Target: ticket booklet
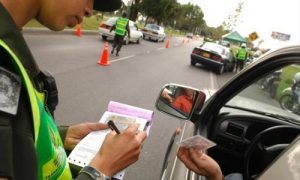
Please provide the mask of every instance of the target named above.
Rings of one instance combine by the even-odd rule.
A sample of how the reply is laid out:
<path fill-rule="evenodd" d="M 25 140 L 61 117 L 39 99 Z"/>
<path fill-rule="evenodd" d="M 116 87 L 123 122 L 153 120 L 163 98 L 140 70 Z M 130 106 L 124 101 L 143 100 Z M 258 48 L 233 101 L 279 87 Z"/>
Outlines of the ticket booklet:
<path fill-rule="evenodd" d="M 110 101 L 108 106 L 108 110 L 103 114 L 99 122 L 106 123 L 110 120 L 114 121 L 115 124 L 120 131 L 122 133 L 130 124 L 135 123 L 139 125 L 138 130 L 141 131 L 146 131 L 148 136 L 152 123 L 153 115 L 153 111 L 132 106 L 112 101 Z M 89 134 L 83 139 L 80 142 L 73 150 L 70 154 L 68 158 L 69 164 L 80 168 L 85 166 L 89 164 L 92 159 L 96 154 L 99 150 L 104 140 L 106 135 L 112 130 L 106 129 L 104 130 L 96 131 Z M 125 170 L 120 171 L 120 172 L 113 176 L 115 179 L 122 180 L 125 174 Z"/>

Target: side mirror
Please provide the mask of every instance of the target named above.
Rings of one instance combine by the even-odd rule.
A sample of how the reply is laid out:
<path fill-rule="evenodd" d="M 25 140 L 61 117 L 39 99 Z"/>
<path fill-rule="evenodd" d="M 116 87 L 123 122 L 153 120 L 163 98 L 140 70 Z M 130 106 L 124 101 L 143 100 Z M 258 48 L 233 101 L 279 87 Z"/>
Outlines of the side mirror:
<path fill-rule="evenodd" d="M 199 112 L 203 106 L 206 97 L 205 93 L 194 88 L 188 87 L 182 85 L 172 84 L 168 84 L 163 87 L 158 96 L 156 103 L 156 108 L 160 111 L 164 112 L 175 117 L 177 117 L 183 119 L 189 119 L 194 112 Z"/>

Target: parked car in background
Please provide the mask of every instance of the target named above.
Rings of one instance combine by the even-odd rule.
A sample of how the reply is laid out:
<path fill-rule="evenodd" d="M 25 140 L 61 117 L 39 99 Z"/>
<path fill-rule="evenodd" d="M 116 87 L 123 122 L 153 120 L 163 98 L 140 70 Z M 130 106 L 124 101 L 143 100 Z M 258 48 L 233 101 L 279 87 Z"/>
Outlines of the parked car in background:
<path fill-rule="evenodd" d="M 146 39 L 153 40 L 159 42 L 159 41 L 164 42 L 164 41 L 166 37 L 166 35 L 163 27 L 159 26 L 155 24 L 148 24 L 143 28 L 141 30 L 143 34 L 143 38 Z"/>
<path fill-rule="evenodd" d="M 193 33 L 187 33 L 186 36 L 188 38 L 193 39 Z"/>
<path fill-rule="evenodd" d="M 110 30 L 115 23 L 118 18 L 119 17 L 112 17 L 107 20 L 103 22 L 99 25 L 99 33 L 103 40 L 113 40 L 115 35 L 115 32 L 113 31 L 110 32 Z M 130 37 L 129 39 L 127 35 L 126 35 L 124 39 L 124 44 L 129 44 L 129 42 L 139 43 L 137 44 L 139 44 L 143 36 L 142 32 L 141 31 L 140 32 L 136 23 L 130 20 L 129 19 Z"/>
<path fill-rule="evenodd" d="M 235 67 L 235 60 L 234 55 L 230 50 L 229 48 L 215 43 L 210 42 L 206 42 L 199 46 L 200 47 L 195 47 L 192 52 L 191 55 L 191 65 L 195 66 L 198 63 L 208 67 L 209 68 L 217 71 L 218 74 L 222 74 L 225 71 L 234 71 Z"/>
<path fill-rule="evenodd" d="M 208 89 L 199 90 L 189 87 L 176 84 L 168 84 L 162 88 L 157 99 L 156 104 L 157 109 L 182 120 L 180 131 L 176 130 L 171 138 L 170 142 L 167 147 L 161 173 L 161 180 L 201 180 L 206 179 L 190 170 L 177 158 L 178 142 L 196 135 L 201 135 L 216 143 L 217 145 L 207 150 L 203 151 L 216 160 L 225 176 L 232 173 L 238 173 L 242 175 L 244 180 L 250 180 L 254 179 L 263 180 L 298 180 L 300 176 L 299 166 L 300 162 L 300 114 L 281 107 L 279 103 L 279 99 L 275 100 L 261 90 L 258 82 L 273 74 L 277 71 L 281 71 L 281 78 L 278 83 L 277 97 L 282 97 L 284 94 L 283 89 L 291 86 L 290 82 L 294 79 L 295 75 L 300 71 L 300 46 L 297 45 L 276 50 L 263 56 L 253 63 L 246 67 L 223 86 L 216 91 Z M 170 96 L 175 95 L 178 90 L 183 88 L 187 88 L 194 92 L 191 111 L 187 114 L 182 112 L 177 109 L 168 101 L 164 101 L 165 97 L 163 92 L 167 89 L 171 91 Z M 198 81 L 201 85 L 201 76 Z M 201 146 L 195 141 L 195 145 Z"/>

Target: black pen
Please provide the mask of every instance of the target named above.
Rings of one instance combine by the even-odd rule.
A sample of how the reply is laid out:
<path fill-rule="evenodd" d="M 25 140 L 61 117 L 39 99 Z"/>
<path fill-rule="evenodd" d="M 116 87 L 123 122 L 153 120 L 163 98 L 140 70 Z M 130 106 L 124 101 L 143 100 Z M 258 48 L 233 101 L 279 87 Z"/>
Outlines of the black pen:
<path fill-rule="evenodd" d="M 109 120 L 107 124 L 108 124 L 109 128 L 113 131 L 114 131 L 118 134 L 120 134 L 120 132 L 115 124 L 112 120 Z"/>
<path fill-rule="evenodd" d="M 146 131 L 149 125 L 150 125 L 150 121 L 147 121 L 147 122 L 143 130 L 144 131 Z"/>

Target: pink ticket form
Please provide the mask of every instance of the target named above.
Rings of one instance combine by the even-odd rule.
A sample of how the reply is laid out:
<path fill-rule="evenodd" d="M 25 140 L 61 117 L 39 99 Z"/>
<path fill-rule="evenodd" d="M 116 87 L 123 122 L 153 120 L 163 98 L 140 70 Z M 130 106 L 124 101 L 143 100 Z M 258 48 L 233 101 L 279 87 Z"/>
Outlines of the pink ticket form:
<path fill-rule="evenodd" d="M 153 111 L 132 106 L 112 101 L 110 101 L 108 105 L 108 109 L 102 116 L 99 122 L 106 123 L 110 120 L 114 121 L 114 122 L 117 127 L 121 132 L 127 128 L 131 123 L 136 123 L 139 125 L 138 130 L 141 131 L 146 131 L 149 136 L 150 128 L 152 124 L 153 116 Z M 88 165 L 91 160 L 96 154 L 100 148 L 105 138 L 106 134 L 110 132 L 110 129 L 105 129 L 107 130 L 96 131 L 89 134 L 83 139 L 80 142 L 74 149 L 71 153 L 68 158 L 68 162 L 72 164 L 82 167 Z M 122 180 L 126 170 L 122 170 L 113 177 L 117 179 Z"/>
<path fill-rule="evenodd" d="M 137 117 L 151 121 L 153 117 L 154 112 L 150 110 L 140 108 L 132 106 L 125 104 L 120 103 L 118 102 L 110 101 L 108 107 L 108 111 L 113 112 L 130 116 Z"/>

